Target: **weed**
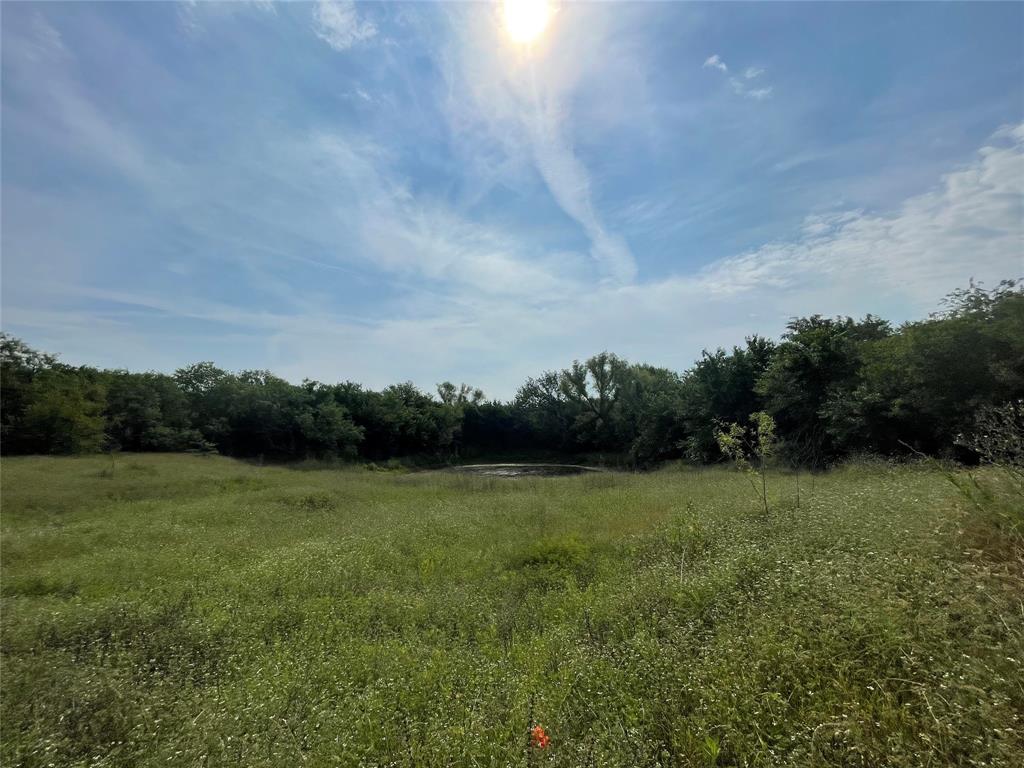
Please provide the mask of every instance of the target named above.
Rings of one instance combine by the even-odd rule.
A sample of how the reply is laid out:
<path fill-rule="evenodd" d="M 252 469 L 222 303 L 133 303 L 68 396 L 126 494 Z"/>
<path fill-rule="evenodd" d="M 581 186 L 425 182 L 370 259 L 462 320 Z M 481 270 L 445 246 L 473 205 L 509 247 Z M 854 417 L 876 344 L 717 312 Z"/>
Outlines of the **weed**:
<path fill-rule="evenodd" d="M 767 483 L 771 519 L 751 508 L 748 479 L 725 469 L 511 480 L 426 472 L 368 472 L 357 466 L 259 468 L 220 457 L 121 454 L 111 477 L 99 477 L 110 457 L 3 459 L 0 764 L 16 766 L 366 765 L 735 766 L 1014 766 L 1024 763 L 1022 573 L 1005 549 L 1010 530 L 994 512 L 1014 499 L 998 470 L 857 463 L 817 475 L 801 489 L 800 507 L 779 503 L 783 482 Z M 946 474 L 975 490 L 968 499 Z"/>

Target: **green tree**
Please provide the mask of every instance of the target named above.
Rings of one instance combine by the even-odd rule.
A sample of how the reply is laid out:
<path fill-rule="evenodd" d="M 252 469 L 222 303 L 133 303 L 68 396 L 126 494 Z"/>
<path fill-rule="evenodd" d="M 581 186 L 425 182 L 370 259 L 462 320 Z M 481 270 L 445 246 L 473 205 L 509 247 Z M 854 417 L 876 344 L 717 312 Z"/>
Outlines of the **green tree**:
<path fill-rule="evenodd" d="M 953 293 L 944 302 L 944 310 L 923 321 L 907 323 L 894 334 L 862 346 L 862 367 L 855 387 L 841 397 L 834 395 L 824 409 L 833 434 L 845 445 L 858 449 L 891 453 L 901 450 L 900 443 L 910 443 L 915 449 L 931 453 L 951 450 L 958 434 L 970 430 L 976 414 L 982 409 L 1024 397 L 1024 296 L 1018 283 L 1006 280 L 990 291 L 976 285 Z"/>
<path fill-rule="evenodd" d="M 582 362 L 576 361 L 559 375 L 559 388 L 567 400 L 575 406 L 575 417 L 571 427 L 576 441 L 584 447 L 602 449 L 621 449 L 623 445 L 622 423 L 619 400 L 628 378 L 629 366 L 624 360 L 608 352 L 602 352 Z"/>
<path fill-rule="evenodd" d="M 682 455 L 684 439 L 683 398 L 683 382 L 679 375 L 667 369 L 644 365 L 632 365 L 626 372 L 619 396 L 620 432 L 629 440 L 628 447 L 630 457 L 637 466 L 646 466 Z"/>
<path fill-rule="evenodd" d="M 757 392 L 764 397 L 765 410 L 775 419 L 782 440 L 781 449 L 790 461 L 815 467 L 823 466 L 844 452 L 847 447 L 841 444 L 833 427 L 833 418 L 837 410 L 836 403 L 850 398 L 859 381 L 865 345 L 890 337 L 891 330 L 888 322 L 870 315 L 859 321 L 846 317 L 832 319 L 816 316 L 794 319 L 788 325 L 782 342 L 775 351 L 770 364 L 758 381 Z"/>
<path fill-rule="evenodd" d="M 172 451 L 186 449 L 200 438 L 198 432 L 191 428 L 188 399 L 174 379 L 163 374 L 151 373 L 134 374 L 121 371 L 107 373 L 106 417 L 108 437 L 125 451 Z"/>
<path fill-rule="evenodd" d="M 60 366 L 41 370 L 32 380 L 27 392 L 25 409 L 18 425 L 26 452 L 66 454 L 98 451 L 103 446 L 105 422 L 103 416 L 105 394 L 100 375 L 93 369 Z"/>
<path fill-rule="evenodd" d="M 305 442 L 304 448 L 305 452 L 321 457 L 334 456 L 354 456 L 358 445 L 363 440 L 363 430 L 353 422 L 347 410 L 334 399 L 332 388 L 315 382 L 305 382 L 304 386 L 309 396 L 309 402 L 301 411 L 299 417 L 300 428 Z"/>
<path fill-rule="evenodd" d="M 442 443 L 447 445 L 451 455 L 457 457 L 462 454 L 464 447 L 464 425 L 467 411 L 478 409 L 480 404 L 484 402 L 485 396 L 482 390 L 463 383 L 458 387 L 446 380 L 437 386 L 437 393 L 442 405 L 442 412 L 444 416 Z"/>
<path fill-rule="evenodd" d="M 750 415 L 748 429 L 735 422 L 715 431 L 722 454 L 750 477 L 752 487 L 762 504 L 765 515 L 769 514 L 767 491 L 768 459 L 774 454 L 776 445 L 776 424 L 770 415 L 764 412 L 757 412 Z"/>
<path fill-rule="evenodd" d="M 535 445 L 542 448 L 558 450 L 567 450 L 574 447 L 572 429 L 579 405 L 571 401 L 563 391 L 560 384 L 560 374 L 556 371 L 547 371 L 535 378 L 529 378 L 519 389 L 513 404 L 516 411 L 520 414 L 532 433 Z"/>
<path fill-rule="evenodd" d="M 729 354 L 721 348 L 713 352 L 704 351 L 700 360 L 683 376 L 680 415 L 682 421 L 681 430 L 685 437 L 685 454 L 692 462 L 707 463 L 716 461 L 722 456 L 716 436 L 716 424 L 744 421 L 748 415 L 763 408 L 765 401 L 755 386 L 774 358 L 775 344 L 769 340 L 756 335 L 747 338 L 744 347 L 734 347 Z"/>
<path fill-rule="evenodd" d="M 54 356 L 34 350 L 22 341 L 5 333 L 0 333 L 0 413 L 0 447 L 6 453 L 19 453 L 28 450 L 22 424 L 25 411 L 29 403 L 33 379 L 41 372 L 53 368 L 58 362 Z"/>

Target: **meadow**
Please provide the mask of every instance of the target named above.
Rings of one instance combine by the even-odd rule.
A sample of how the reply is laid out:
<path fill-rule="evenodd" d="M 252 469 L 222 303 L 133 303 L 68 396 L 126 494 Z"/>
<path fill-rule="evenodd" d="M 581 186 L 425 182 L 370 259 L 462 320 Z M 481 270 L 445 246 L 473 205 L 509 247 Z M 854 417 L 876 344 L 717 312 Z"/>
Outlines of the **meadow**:
<path fill-rule="evenodd" d="M 938 466 L 860 463 L 817 475 L 775 474 L 769 478 L 770 513 L 766 516 L 744 475 L 722 468 L 517 479 L 349 468 L 256 466 L 218 456 L 146 455 L 4 458 L 2 465 L 2 764 L 8 766 L 1008 766 L 1024 764 L 1024 584 L 1019 553 L 985 510 L 957 489 Z M 541 724 L 551 740 L 544 749 L 529 745 L 528 728 Z"/>

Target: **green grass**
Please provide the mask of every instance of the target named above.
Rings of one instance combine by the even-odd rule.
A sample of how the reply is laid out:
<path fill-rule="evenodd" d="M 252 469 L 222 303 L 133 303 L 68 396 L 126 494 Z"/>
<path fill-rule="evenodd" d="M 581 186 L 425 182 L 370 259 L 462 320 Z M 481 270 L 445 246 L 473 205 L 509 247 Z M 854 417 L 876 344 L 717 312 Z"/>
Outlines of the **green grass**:
<path fill-rule="evenodd" d="M 477 766 L 923 766 L 1024 764 L 1024 607 L 1019 552 L 979 545 L 988 523 L 939 471 L 925 467 L 852 467 L 802 481 L 798 509 L 793 475 L 771 478 L 772 514 L 765 519 L 745 477 L 723 469 L 508 480 L 447 474 L 262 468 L 221 458 L 145 455 L 110 458 L 12 458 L 2 463 L 2 765 Z M 526 729 L 536 721 L 552 736 L 550 748 L 529 754 Z"/>

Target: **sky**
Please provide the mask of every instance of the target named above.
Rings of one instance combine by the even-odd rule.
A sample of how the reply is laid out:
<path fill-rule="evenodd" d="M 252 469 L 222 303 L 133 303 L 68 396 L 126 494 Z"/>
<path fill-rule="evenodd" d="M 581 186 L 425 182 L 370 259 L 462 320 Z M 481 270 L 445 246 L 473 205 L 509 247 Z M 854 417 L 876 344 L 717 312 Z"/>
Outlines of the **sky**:
<path fill-rule="evenodd" d="M 1024 276 L 1024 3 L 555 3 L 543 34 L 528 43 L 512 39 L 501 3 L 257 2 L 2 3 L 0 318 L 4 330 L 73 364 L 167 372 L 206 359 L 230 370 L 267 369 L 290 380 L 357 381 L 374 388 L 409 380 L 429 391 L 441 380 L 471 383 L 495 398 L 510 398 L 526 378 L 608 349 L 632 361 L 685 370 L 706 349 L 739 344 L 752 332 L 777 338 L 793 316 L 878 314 L 897 323 L 924 317 L 954 288 Z"/>

